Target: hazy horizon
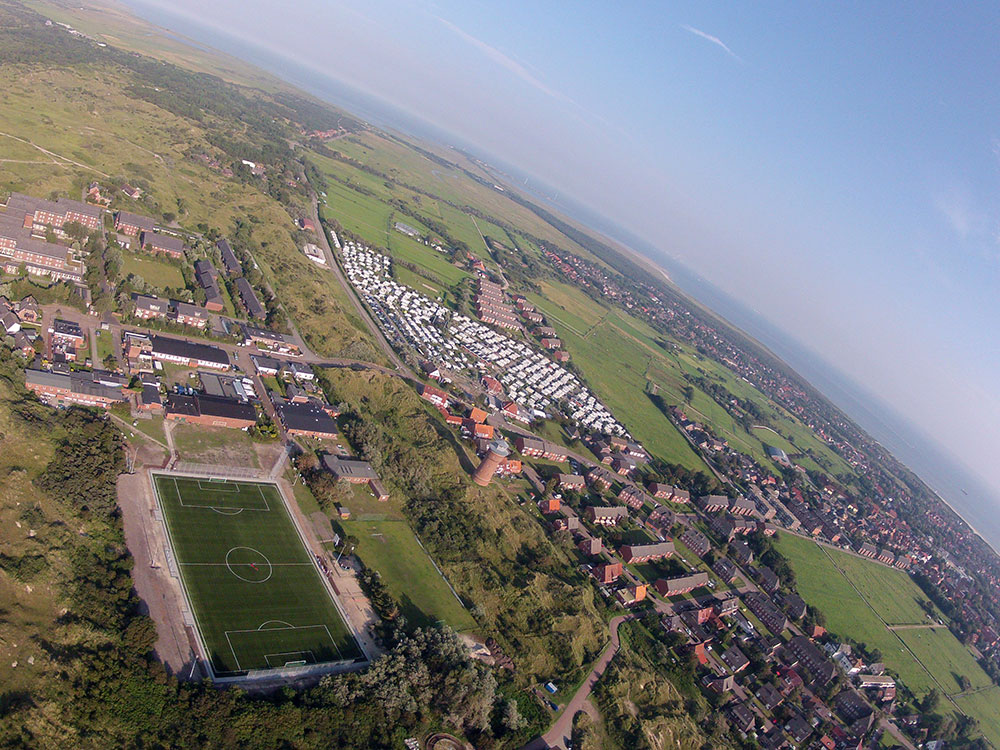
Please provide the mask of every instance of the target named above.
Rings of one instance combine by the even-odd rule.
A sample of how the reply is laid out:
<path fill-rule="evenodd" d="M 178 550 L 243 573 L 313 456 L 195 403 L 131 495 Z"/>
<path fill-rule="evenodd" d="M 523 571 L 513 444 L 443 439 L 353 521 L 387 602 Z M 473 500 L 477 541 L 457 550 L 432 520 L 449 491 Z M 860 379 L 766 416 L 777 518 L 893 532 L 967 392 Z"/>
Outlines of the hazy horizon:
<path fill-rule="evenodd" d="M 808 32 L 801 39 L 764 28 L 765 18 L 713 16 L 697 5 L 658 11 L 660 46 L 635 22 L 651 12 L 631 5 L 600 37 L 611 50 L 628 32 L 638 35 L 629 67 L 591 49 L 576 75 L 568 64 L 581 42 L 557 40 L 541 48 L 541 31 L 563 21 L 575 31 L 602 11 L 586 5 L 577 19 L 539 8 L 531 45 L 505 34 L 531 11 L 517 5 L 509 20 L 459 7 L 303 2 L 301 12 L 316 20 L 308 34 L 283 26 L 274 2 L 249 2 L 258 13 L 235 14 L 230 0 L 205 8 L 183 0 L 165 6 L 145 0 L 128 3 L 147 18 L 253 62 L 366 119 L 410 133 L 419 120 L 436 141 L 444 136 L 534 181 L 528 186 L 559 204 L 570 203 L 607 222 L 594 228 L 642 252 L 659 265 L 681 264 L 744 309 L 716 310 L 752 335 L 747 310 L 834 372 L 812 367 L 801 354 L 776 351 L 953 504 L 995 546 L 1000 545 L 1000 527 L 990 509 L 958 494 L 959 467 L 975 475 L 993 510 L 1000 506 L 1000 480 L 989 472 L 1000 433 L 998 280 L 1000 272 L 1000 206 L 990 194 L 1000 180 L 1000 142 L 986 116 L 998 95 L 986 90 L 987 76 L 970 81 L 958 62 L 976 53 L 986 62 L 995 54 L 970 22 L 953 24 L 941 40 L 924 36 L 915 17 L 935 13 L 933 8 L 914 8 L 911 16 L 835 22 L 832 32 L 857 58 L 839 78 L 820 69 L 834 42 L 805 43 L 823 23 L 795 7 L 758 11 Z M 669 70 L 669 103 L 645 101 L 670 129 L 669 140 L 626 100 L 626 93 L 651 93 Z M 883 433 L 841 401 L 837 375 L 858 387 L 852 399 L 868 411 L 882 407 Z M 888 50 L 905 54 L 916 79 L 900 89 L 896 78 L 907 67 Z M 805 65 L 799 78 L 778 66 L 781 52 Z M 915 49 L 936 50 L 940 67 L 912 59 Z M 934 444 L 944 460 L 934 466 L 915 436 Z M 616 227 L 649 243 L 641 249 L 608 229 Z M 443 72 L 451 57 L 463 60 L 462 74 Z M 915 431 L 904 438 L 893 418 L 901 418 Z M 968 112 L 969 125 L 951 123 L 954 112 Z M 902 30 L 896 39 L 879 36 L 894 23 Z M 835 86 L 827 97 L 820 96 L 819 83 Z M 603 75 L 602 87 L 579 78 Z M 830 21 L 827 10 L 813 6 L 814 15 Z"/>

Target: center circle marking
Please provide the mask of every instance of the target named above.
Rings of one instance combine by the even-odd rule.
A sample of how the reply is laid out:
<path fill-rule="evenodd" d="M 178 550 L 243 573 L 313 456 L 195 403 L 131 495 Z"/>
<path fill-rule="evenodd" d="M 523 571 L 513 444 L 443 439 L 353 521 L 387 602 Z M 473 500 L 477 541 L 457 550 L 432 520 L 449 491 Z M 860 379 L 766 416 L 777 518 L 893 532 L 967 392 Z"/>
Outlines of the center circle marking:
<path fill-rule="evenodd" d="M 273 567 L 265 555 L 255 548 L 243 546 L 238 546 L 230 549 L 226 555 L 226 564 L 230 572 L 240 580 L 251 583 L 263 583 L 270 579 L 273 573 Z M 254 574 L 264 575 L 262 577 L 253 577 Z"/>

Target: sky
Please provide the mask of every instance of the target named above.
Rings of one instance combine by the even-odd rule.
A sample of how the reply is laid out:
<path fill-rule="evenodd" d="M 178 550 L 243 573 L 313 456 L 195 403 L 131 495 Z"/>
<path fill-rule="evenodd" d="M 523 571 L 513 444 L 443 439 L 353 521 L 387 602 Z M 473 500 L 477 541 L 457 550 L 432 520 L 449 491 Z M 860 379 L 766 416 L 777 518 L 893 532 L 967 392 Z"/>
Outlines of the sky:
<path fill-rule="evenodd" d="M 131 0 L 186 15 L 385 101 L 495 155 L 646 239 L 744 303 L 879 397 L 1000 493 L 1000 476 L 993 471 L 1000 442 L 1000 6 L 981 3 L 768 3 L 531 2 L 326 0 L 282 0 Z"/>

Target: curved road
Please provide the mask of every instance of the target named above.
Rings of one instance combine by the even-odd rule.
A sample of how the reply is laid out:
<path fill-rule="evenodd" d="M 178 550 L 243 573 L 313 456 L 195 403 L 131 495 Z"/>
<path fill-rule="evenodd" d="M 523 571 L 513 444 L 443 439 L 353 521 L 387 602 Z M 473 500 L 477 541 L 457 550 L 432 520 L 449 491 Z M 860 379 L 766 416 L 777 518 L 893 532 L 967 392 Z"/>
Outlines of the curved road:
<path fill-rule="evenodd" d="M 619 649 L 620 644 L 618 630 L 622 622 L 636 618 L 636 615 L 621 615 L 614 618 L 609 622 L 610 634 L 610 641 L 600 656 L 594 663 L 590 673 L 578 689 L 557 719 L 546 733 L 525 746 L 523 750 L 544 750 L 548 748 L 569 748 L 574 716 L 580 711 L 584 710 L 593 688 Z"/>

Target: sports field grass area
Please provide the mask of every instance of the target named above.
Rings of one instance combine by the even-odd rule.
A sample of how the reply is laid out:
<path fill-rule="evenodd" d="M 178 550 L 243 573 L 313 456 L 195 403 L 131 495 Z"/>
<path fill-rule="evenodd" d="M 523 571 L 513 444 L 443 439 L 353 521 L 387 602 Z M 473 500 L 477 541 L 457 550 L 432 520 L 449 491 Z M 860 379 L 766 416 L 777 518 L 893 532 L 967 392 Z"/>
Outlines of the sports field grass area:
<path fill-rule="evenodd" d="M 401 520 L 361 520 L 341 522 L 345 531 L 358 539 L 356 553 L 367 566 L 379 572 L 390 592 L 400 603 L 403 614 L 411 624 L 428 625 L 443 621 L 457 631 L 466 631 L 475 627 L 475 622 L 471 615 L 455 597 L 448 585 L 419 544 L 408 524 Z"/>
<path fill-rule="evenodd" d="M 180 575 L 215 674 L 225 676 L 241 672 L 355 659 L 362 655 L 325 586 L 288 513 L 275 484 L 195 478 L 156 474 L 153 480 Z"/>

